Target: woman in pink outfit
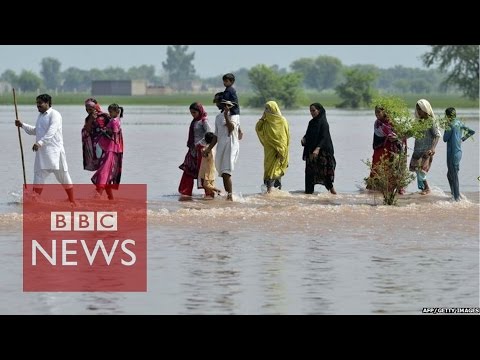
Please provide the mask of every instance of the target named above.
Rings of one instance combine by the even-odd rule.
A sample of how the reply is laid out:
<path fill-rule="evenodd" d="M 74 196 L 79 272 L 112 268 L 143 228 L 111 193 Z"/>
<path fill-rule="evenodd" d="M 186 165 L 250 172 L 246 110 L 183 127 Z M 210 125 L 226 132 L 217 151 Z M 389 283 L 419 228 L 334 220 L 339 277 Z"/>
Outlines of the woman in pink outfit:
<path fill-rule="evenodd" d="M 103 131 L 98 143 L 103 151 L 103 153 L 100 159 L 99 167 L 95 174 L 91 178 L 92 182 L 96 185 L 97 197 L 101 197 L 104 189 L 108 195 L 108 199 L 113 200 L 113 196 L 112 189 L 118 189 L 120 182 L 122 170 L 123 148 L 124 150 L 123 138 L 121 126 L 121 119 L 123 116 L 123 108 L 116 104 L 111 104 L 108 109 L 110 120 Z"/>
<path fill-rule="evenodd" d="M 109 115 L 102 110 L 100 105 L 95 98 L 89 98 L 85 100 L 85 107 L 87 114 L 82 132 L 83 165 L 85 170 L 94 171 L 98 170 L 100 160 L 102 151 L 98 144 L 98 142 L 102 135 L 102 131 L 108 123 L 109 119 Z"/>
<path fill-rule="evenodd" d="M 203 186 L 198 179 L 198 175 L 202 160 L 202 149 L 206 146 L 203 140 L 206 133 L 211 131 L 208 121 L 207 114 L 202 104 L 196 102 L 191 104 L 189 108 L 191 116 L 193 117 L 189 127 L 189 131 L 187 143 L 188 150 L 183 162 L 179 167 L 183 172 L 183 174 L 178 189 L 179 193 L 184 197 L 191 197 L 192 195 L 195 179 L 197 179 L 197 188 L 201 189 Z M 211 197 L 215 196 L 213 192 L 205 188 L 205 195 Z"/>

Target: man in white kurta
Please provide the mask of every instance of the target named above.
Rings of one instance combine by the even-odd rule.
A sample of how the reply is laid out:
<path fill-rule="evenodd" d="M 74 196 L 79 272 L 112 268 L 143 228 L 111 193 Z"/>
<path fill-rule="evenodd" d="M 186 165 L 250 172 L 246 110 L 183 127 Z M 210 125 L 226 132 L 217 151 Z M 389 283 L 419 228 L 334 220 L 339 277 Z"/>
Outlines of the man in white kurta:
<path fill-rule="evenodd" d="M 215 165 L 218 172 L 222 177 L 228 200 L 233 200 L 232 194 L 233 188 L 231 177 L 233 173 L 236 161 L 237 161 L 239 152 L 239 140 L 238 136 L 240 123 L 239 119 L 239 115 L 230 115 L 229 108 L 233 105 L 231 102 L 222 100 L 222 93 L 217 93 L 215 96 L 214 101 L 221 112 L 216 116 L 215 123 L 215 138 L 206 150 L 207 153 L 216 145 Z"/>
<path fill-rule="evenodd" d="M 51 96 L 47 94 L 43 94 L 36 97 L 36 105 L 40 114 L 37 119 L 35 126 L 23 123 L 19 119 L 15 122 L 17 126 L 22 127 L 27 134 L 36 136 L 36 142 L 31 149 L 36 152 L 34 167 L 34 191 L 40 195 L 42 191 L 42 186 L 49 175 L 53 173 L 58 181 L 63 184 L 69 198 L 70 202 L 75 203 L 73 196 L 73 183 L 69 174 L 63 142 L 62 127 L 62 117 L 60 113 L 51 107 Z"/>

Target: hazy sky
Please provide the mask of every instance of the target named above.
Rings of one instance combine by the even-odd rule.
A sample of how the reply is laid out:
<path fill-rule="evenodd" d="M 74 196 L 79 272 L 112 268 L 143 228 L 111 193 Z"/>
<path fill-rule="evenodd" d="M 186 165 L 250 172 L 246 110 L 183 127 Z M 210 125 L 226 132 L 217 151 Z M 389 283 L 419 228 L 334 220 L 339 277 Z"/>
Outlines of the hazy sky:
<path fill-rule="evenodd" d="M 322 55 L 327 55 L 339 58 L 344 65 L 363 64 L 374 64 L 381 68 L 386 68 L 401 65 L 407 67 L 423 67 L 420 56 L 431 49 L 426 45 L 190 45 L 188 53 L 195 52 L 194 64 L 197 74 L 203 77 L 214 76 L 239 69 L 243 67 L 249 68 L 257 64 L 276 65 L 289 69 L 289 65 L 295 60 L 304 57 L 314 57 Z M 70 67 L 75 67 L 86 70 L 93 68 L 103 69 L 110 66 L 127 69 L 132 66 L 149 65 L 154 65 L 158 75 L 162 70 L 162 61 L 166 61 L 166 51 L 167 45 L 0 45 L 0 74 L 9 68 L 18 74 L 23 69 L 40 73 L 40 61 L 45 57 L 52 57 L 61 61 L 62 71 Z"/>

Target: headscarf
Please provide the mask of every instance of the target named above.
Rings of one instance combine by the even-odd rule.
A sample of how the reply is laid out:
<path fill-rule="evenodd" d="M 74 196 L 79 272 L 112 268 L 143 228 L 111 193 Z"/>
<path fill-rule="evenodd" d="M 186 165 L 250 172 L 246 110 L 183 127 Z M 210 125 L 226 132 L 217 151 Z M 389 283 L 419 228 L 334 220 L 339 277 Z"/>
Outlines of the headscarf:
<path fill-rule="evenodd" d="M 389 117 L 385 117 L 382 119 L 376 119 L 375 123 L 374 124 L 374 134 L 379 137 L 383 138 L 391 135 L 395 136 L 396 135 L 394 131 L 393 130 L 393 126 L 391 122 L 388 118 Z"/>
<path fill-rule="evenodd" d="M 309 106 L 312 106 L 316 108 L 316 109 L 320 111 L 319 115 L 314 119 L 319 118 L 325 116 L 326 119 L 326 111 L 324 107 L 319 103 L 314 103 Z"/>
<path fill-rule="evenodd" d="M 288 158 L 289 142 L 290 143 L 288 122 L 282 115 L 278 105 L 275 101 L 268 101 L 265 105 L 265 110 L 261 120 L 257 123 L 256 130 L 260 141 L 264 146 L 266 144 L 272 147 L 284 158 Z"/>
<path fill-rule="evenodd" d="M 268 101 L 265 105 L 265 113 L 267 122 L 270 118 L 271 121 L 275 121 L 275 119 L 282 118 L 282 115 L 278 105 L 275 101 Z"/>
<path fill-rule="evenodd" d="M 264 179 L 275 179 L 284 175 L 289 163 L 289 153 L 290 135 L 288 122 L 282 115 L 278 105 L 275 101 L 268 101 L 265 105 L 265 110 L 261 119 L 259 119 L 255 127 L 258 137 L 264 148 L 265 159 L 264 160 Z"/>
<path fill-rule="evenodd" d="M 97 112 L 98 114 L 103 113 L 103 110 L 102 110 L 100 105 L 95 98 L 89 98 L 85 100 L 85 106 L 88 106 L 94 108 Z"/>
<path fill-rule="evenodd" d="M 189 134 L 187 144 L 188 147 L 193 147 L 195 146 L 194 141 L 194 126 L 195 122 L 199 121 L 203 122 L 207 120 L 207 115 L 208 115 L 204 108 L 202 104 L 198 102 L 195 102 L 190 105 L 189 109 L 192 110 L 199 112 L 199 115 L 192 120 L 190 124 L 189 130 Z"/>
<path fill-rule="evenodd" d="M 314 103 L 309 106 L 314 107 L 319 110 L 319 114 L 315 117 L 310 120 L 305 137 L 306 139 L 306 144 L 304 148 L 303 158 L 305 159 L 310 154 L 314 151 L 317 146 L 321 147 L 320 148 L 333 156 L 334 154 L 334 150 L 329 129 L 325 108 L 319 103 Z"/>
<path fill-rule="evenodd" d="M 419 99 L 416 104 L 420 107 L 421 110 L 428 114 L 428 116 L 435 120 L 435 115 L 432 108 L 430 103 L 425 99 Z M 417 119 L 420 119 L 420 117 L 417 111 L 417 109 L 415 109 L 415 115 Z"/>

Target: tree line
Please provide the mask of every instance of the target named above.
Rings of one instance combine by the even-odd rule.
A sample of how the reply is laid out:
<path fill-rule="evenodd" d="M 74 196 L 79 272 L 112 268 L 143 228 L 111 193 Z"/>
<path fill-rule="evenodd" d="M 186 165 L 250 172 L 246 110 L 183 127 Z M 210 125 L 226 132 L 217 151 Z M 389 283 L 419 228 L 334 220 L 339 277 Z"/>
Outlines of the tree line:
<path fill-rule="evenodd" d="M 279 102 L 286 108 L 295 107 L 303 91 L 329 91 L 337 93 L 343 100 L 339 106 L 353 108 L 368 104 L 376 92 L 401 94 L 408 93 L 428 94 L 456 91 L 471 99 L 479 99 L 479 45 L 434 45 L 422 58 L 424 65 L 428 68 L 438 64 L 438 68 L 427 69 L 409 68 L 401 66 L 385 69 L 381 69 L 374 65 L 360 65 L 346 66 L 337 58 L 329 56 L 319 56 L 315 58 L 301 58 L 291 63 L 289 70 L 276 66 L 257 65 L 249 69 L 243 68 L 233 71 L 236 77 L 235 85 L 239 91 L 253 92 L 249 105 L 254 107 L 261 106 L 267 101 L 273 99 Z M 41 89 L 68 92 L 90 92 L 92 80 L 145 80 L 150 86 L 168 86 L 177 91 L 191 91 L 194 81 L 202 85 L 203 90 L 221 87 L 221 75 L 202 79 L 196 73 L 194 63 L 195 52 L 188 53 L 188 45 L 167 46 L 167 59 L 162 64 L 161 75 L 156 75 L 155 65 L 143 65 L 126 69 L 115 67 L 85 70 L 74 67 L 61 71 L 61 64 L 59 60 L 49 57 L 41 59 L 40 75 L 24 69 L 18 76 L 13 70 L 6 70 L 0 76 L 0 81 L 4 81 L 24 91 L 34 91 Z"/>

